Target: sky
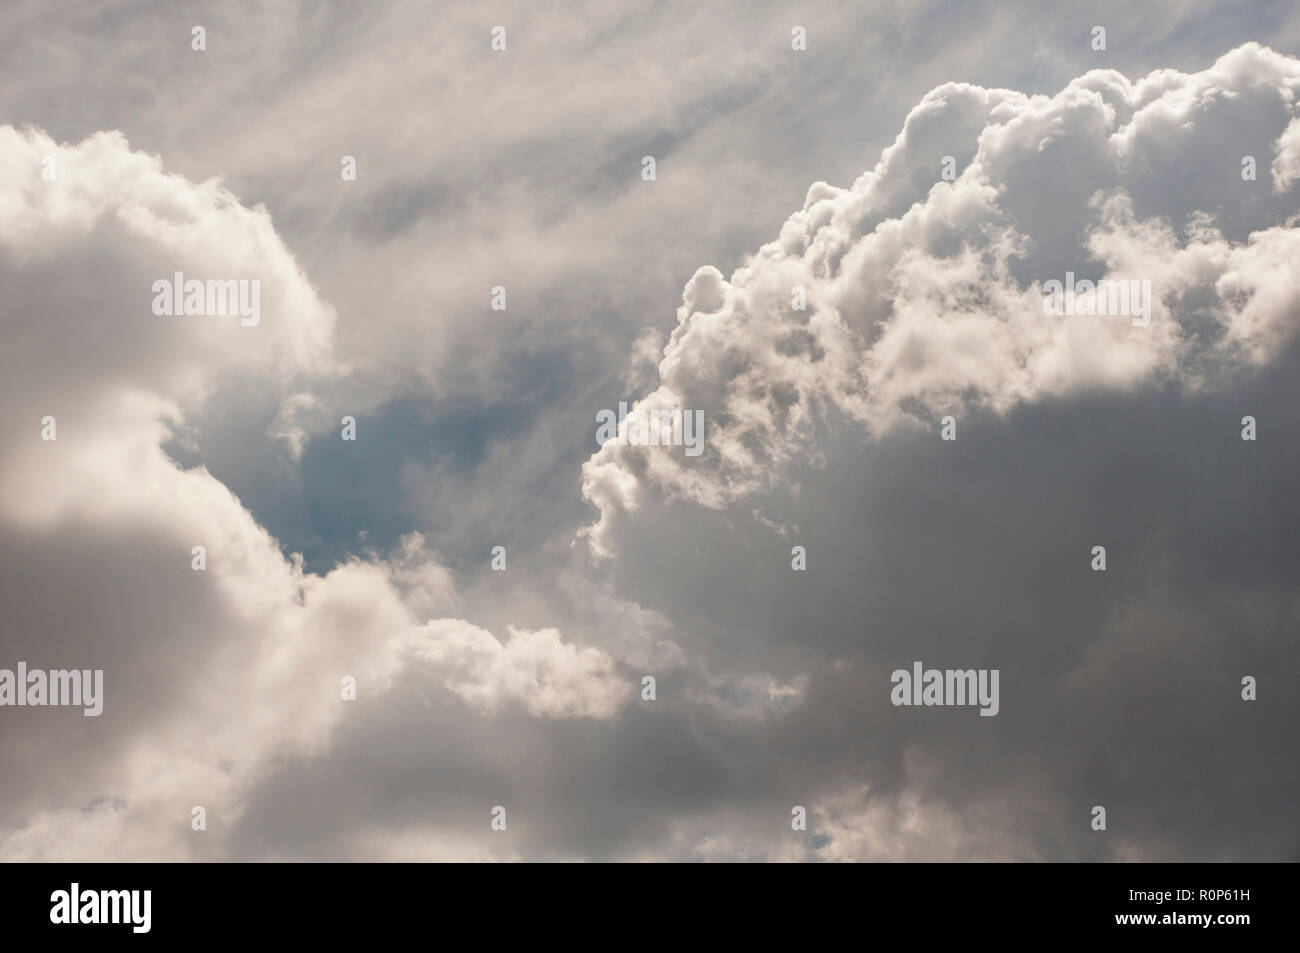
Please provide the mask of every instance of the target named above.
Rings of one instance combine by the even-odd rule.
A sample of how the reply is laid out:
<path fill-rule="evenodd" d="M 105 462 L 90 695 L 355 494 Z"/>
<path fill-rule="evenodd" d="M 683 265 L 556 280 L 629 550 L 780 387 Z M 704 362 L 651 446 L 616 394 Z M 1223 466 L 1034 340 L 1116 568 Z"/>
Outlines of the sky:
<path fill-rule="evenodd" d="M 1290 3 L 759 3 L 4 3 L 0 17 L 0 860 L 354 861 L 1271 861 L 1300 859 L 1296 626 L 1300 625 L 1300 9 Z M 5 704 L 4 671 L 102 670 L 104 708 Z M 896 674 L 914 667 L 999 674 L 997 706 L 898 704 Z M 185 280 L 258 282 L 259 313 L 160 314 L 155 283 Z M 1136 281 L 1132 315 L 1050 314 L 1045 284 Z M 602 412 L 700 418 L 701 451 L 634 441 L 632 420 L 602 436 Z"/>

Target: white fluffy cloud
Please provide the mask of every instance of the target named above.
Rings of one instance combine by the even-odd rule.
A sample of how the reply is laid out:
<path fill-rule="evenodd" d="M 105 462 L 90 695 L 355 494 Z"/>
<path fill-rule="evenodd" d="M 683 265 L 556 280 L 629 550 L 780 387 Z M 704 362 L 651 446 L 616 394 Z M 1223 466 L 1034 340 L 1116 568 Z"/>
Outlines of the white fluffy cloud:
<path fill-rule="evenodd" d="M 1105 69 L 1087 73 L 1050 98 L 951 83 L 927 93 L 879 164 L 847 190 L 817 183 L 774 240 L 726 279 L 715 267 L 701 267 L 686 285 L 676 327 L 663 351 L 657 387 L 638 403 L 641 409 L 703 408 L 706 419 L 706 453 L 696 459 L 654 448 L 606 443 L 583 467 L 583 493 L 601 514 L 586 532 L 597 555 L 611 554 L 610 530 L 618 512 L 636 509 L 647 489 L 714 509 L 789 482 L 794 465 L 819 465 L 819 434 L 844 423 L 876 436 L 904 423 L 937 426 L 939 416 L 981 406 L 1002 414 L 1017 405 L 1090 390 L 1124 390 L 1165 378 L 1196 388 L 1236 365 L 1267 362 L 1297 331 L 1298 291 L 1296 201 L 1271 195 L 1268 183 L 1243 181 L 1241 157 L 1252 147 L 1280 190 L 1292 179 L 1300 62 L 1250 43 L 1194 75 L 1164 69 L 1136 82 Z M 1071 271 L 1079 278 L 1151 281 L 1151 323 L 1136 327 L 1125 317 L 1045 316 L 1041 284 Z M 955 181 L 938 181 L 945 155 L 959 166 Z M 807 297 L 806 311 L 792 306 L 798 289 Z"/>
<path fill-rule="evenodd" d="M 454 581 L 412 534 L 389 559 L 352 559 L 323 576 L 304 572 L 206 467 L 181 468 L 163 449 L 215 393 L 243 388 L 281 406 L 278 435 L 301 445 L 292 415 L 312 403 L 310 383 L 336 371 L 330 338 L 334 317 L 277 236 L 265 209 L 247 209 L 215 183 L 195 184 L 164 172 L 159 159 L 131 151 L 121 134 L 100 134 L 74 146 L 58 145 L 38 131 L 0 127 L 0 292 L 6 300 L 0 391 L 7 411 L 0 423 L 0 523 L 8 540 L 5 571 L 21 596 L 5 648 L 35 666 L 105 668 L 104 715 L 72 724 L 55 711 L 21 724 L 8 719 L 6 743 L 69 750 L 70 770 L 43 782 L 39 773 L 9 779 L 0 857 L 22 859 L 220 856 L 222 836 L 239 817 L 247 794 L 279 754 L 320 752 L 349 709 L 340 689 L 345 676 L 356 679 L 359 706 L 384 693 L 417 655 L 474 707 L 490 711 L 515 698 L 537 717 L 609 717 L 627 695 L 606 654 L 564 643 L 557 630 L 513 631 L 504 648 L 486 631 L 452 619 L 421 624 L 456 603 Z M 180 270 L 188 277 L 261 280 L 261 324 L 243 328 L 237 317 L 155 316 L 152 282 Z M 69 576 L 68 554 L 81 550 L 112 552 L 88 577 Z M 65 603 L 56 626 L 38 592 L 47 586 L 84 594 Z M 205 807 L 210 835 L 190 832 L 193 805 Z M 194 546 L 206 548 L 206 571 L 191 570 Z M 56 440 L 42 440 L 42 418 L 56 418 Z M 54 157 L 55 178 L 43 180 L 44 156 Z"/>
<path fill-rule="evenodd" d="M 511 701 L 521 702 L 532 715 L 550 717 L 608 717 L 618 710 L 630 695 L 630 688 L 614 671 L 613 659 L 602 650 L 565 644 L 556 629 L 532 631 L 509 628 L 509 639 L 503 644 L 490 633 L 460 620 L 445 619 L 429 622 L 412 649 L 416 657 L 432 666 L 447 687 L 472 705 L 491 712 Z"/>

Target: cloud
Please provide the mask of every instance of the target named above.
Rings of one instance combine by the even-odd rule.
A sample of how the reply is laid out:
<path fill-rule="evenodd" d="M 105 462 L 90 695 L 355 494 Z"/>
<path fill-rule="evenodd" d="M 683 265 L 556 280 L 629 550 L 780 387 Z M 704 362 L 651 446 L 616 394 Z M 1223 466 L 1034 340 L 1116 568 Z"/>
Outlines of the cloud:
<path fill-rule="evenodd" d="M 951 83 L 934 89 L 912 110 L 895 142 L 849 190 L 818 183 L 773 240 L 726 279 L 712 266 L 701 267 L 687 284 L 654 390 L 639 401 L 640 409 L 704 408 L 708 427 L 706 455 L 694 460 L 656 448 L 606 443 L 583 467 L 583 493 L 600 517 L 586 532 L 596 555 L 610 555 L 610 528 L 618 513 L 635 509 L 648 490 L 713 509 L 790 484 L 793 468 L 818 462 L 821 436 L 843 425 L 877 437 L 903 425 L 937 427 L 939 417 L 987 408 L 1002 415 L 1015 406 L 1097 390 L 1121 392 L 1162 379 L 1198 388 L 1241 363 L 1266 363 L 1296 335 L 1295 201 L 1251 195 L 1240 175 L 1242 149 L 1275 142 L 1278 182 L 1287 176 L 1300 62 L 1249 43 L 1197 74 L 1160 70 L 1135 83 L 1110 70 L 1088 72 L 1051 98 Z M 1151 281 L 1153 313 L 1145 327 L 1123 317 L 1045 316 L 1042 285 L 1069 272 L 1085 278 Z M 961 161 L 955 181 L 937 181 L 945 154 Z M 1224 209 L 1224 194 L 1250 196 L 1239 208 Z M 1171 180 L 1181 182 L 1176 197 L 1164 193 Z M 1187 158 L 1213 156 L 1190 167 Z"/>
<path fill-rule="evenodd" d="M 1275 156 L 1271 164 L 1274 192 L 1281 193 L 1288 191 L 1296 180 L 1300 178 L 1300 117 L 1291 122 L 1279 137 L 1274 146 Z"/>
<path fill-rule="evenodd" d="M 474 707 L 490 712 L 511 701 L 522 703 L 534 716 L 559 718 L 580 717 L 606 718 L 614 714 L 630 697 L 630 686 L 615 674 L 613 659 L 602 650 L 564 644 L 557 629 L 533 631 L 508 628 L 509 636 L 504 645 L 486 631 L 459 620 L 442 619 L 426 624 L 422 640 L 413 650 L 416 657 L 432 666 L 447 687 Z"/>
<path fill-rule="evenodd" d="M 275 437 L 297 443 L 292 415 L 316 403 L 307 388 L 337 373 L 330 342 L 334 317 L 277 236 L 265 209 L 247 209 L 215 183 L 196 184 L 164 171 L 159 159 L 132 152 L 121 134 L 99 134 L 75 146 L 57 145 L 40 131 L 0 127 L 0 292 L 8 303 L 0 392 L 8 409 L 0 430 L 7 449 L 0 464 L 0 516 L 8 661 L 105 669 L 105 714 L 82 723 L 43 710 L 0 719 L 0 746 L 8 757 L 28 748 L 65 751 L 69 758 L 5 777 L 0 815 L 0 854 L 9 859 L 219 857 L 251 791 L 275 759 L 320 754 L 349 709 L 341 691 L 344 678 L 355 679 L 359 706 L 386 693 L 415 653 L 445 676 L 456 691 L 484 710 L 517 698 L 537 717 L 607 717 L 624 695 L 607 654 L 563 643 L 557 629 L 513 631 L 504 648 L 485 630 L 452 620 L 424 622 L 456 604 L 454 580 L 413 533 L 388 557 L 353 557 L 324 574 L 307 573 L 203 464 L 183 468 L 162 449 L 189 430 L 207 402 L 237 388 L 281 405 Z M 178 270 L 199 278 L 258 279 L 263 287 L 263 321 L 244 328 L 236 317 L 153 314 L 151 282 Z M 44 593 L 50 585 L 75 589 L 53 626 Z M 189 829 L 193 805 L 205 807 L 212 836 Z M 56 417 L 55 440 L 41 439 L 45 415 Z M 45 155 L 56 157 L 56 178 L 41 179 Z M 203 571 L 192 569 L 194 547 L 203 547 Z"/>
<path fill-rule="evenodd" d="M 1249 45 L 1196 74 L 1160 71 L 1133 84 L 1112 71 L 1086 74 L 1052 97 L 948 84 L 925 96 L 880 164 L 848 190 L 817 183 L 775 240 L 726 277 L 704 267 L 687 283 L 677 322 L 641 408 L 705 408 L 706 455 L 693 461 L 667 448 L 606 445 L 583 465 L 583 495 L 600 513 L 584 534 L 618 591 L 659 608 L 696 671 L 767 671 L 778 685 L 807 678 L 797 706 L 759 725 L 752 749 L 715 720 L 697 730 L 739 788 L 719 805 L 700 795 L 694 820 L 668 815 L 649 856 L 743 859 L 1210 859 L 1291 857 L 1297 839 L 1284 802 L 1296 785 L 1273 770 L 1286 747 L 1283 711 L 1254 708 L 1238 697 L 1241 675 L 1279 665 L 1277 683 L 1289 684 L 1296 668 L 1287 650 L 1296 550 L 1282 542 L 1300 517 L 1284 489 L 1298 464 L 1293 440 L 1241 441 L 1243 414 L 1283 424 L 1296 397 L 1295 196 L 1278 200 L 1268 183 L 1241 179 L 1243 152 L 1268 158 L 1293 117 L 1298 61 Z M 901 713 L 886 702 L 889 671 L 917 659 L 1001 670 L 1004 707 L 995 719 Z M 1041 282 L 1066 275 L 1152 280 L 1152 321 L 1044 315 Z M 795 803 L 817 820 L 804 839 L 780 830 Z M 1089 572 L 1086 555 L 1099 542 L 1122 557 L 1105 574 Z M 1087 812 L 1099 802 L 1112 812 L 1109 832 L 1091 832 Z M 956 415 L 959 440 L 939 441 L 939 417 Z M 944 154 L 959 158 L 955 182 L 936 181 Z M 807 572 L 790 571 L 793 544 L 807 548 Z M 807 312 L 791 307 L 795 287 L 806 290 Z M 1237 805 L 1225 829 L 1221 804 Z"/>
<path fill-rule="evenodd" d="M 19 67 L 0 83 L 5 112 L 53 131 L 6 130 L 0 155 L 0 276 L 6 337 L 0 375 L 0 591 L 7 658 L 105 667 L 109 702 L 102 718 L 27 709 L 0 718 L 0 813 L 0 854 L 8 858 L 378 859 L 1276 859 L 1295 855 L 1292 747 L 1296 557 L 1295 448 L 1284 432 L 1300 379 L 1293 327 L 1293 186 L 1294 61 L 1254 46 L 1201 70 L 1226 45 L 1257 34 L 1294 53 L 1295 23 L 1251 10 L 1120 9 L 1129 39 L 1096 56 L 1069 13 L 1036 16 L 1040 57 L 1022 56 L 1024 7 L 811 5 L 808 56 L 790 52 L 788 12 L 779 3 L 699 9 L 676 3 L 558 17 L 504 7 L 512 54 L 491 54 L 478 16 L 388 3 L 355 18 L 287 16 L 276 7 L 211 18 L 207 54 L 188 50 L 188 20 L 132 16 L 1 17 L 0 44 Z M 889 671 L 914 660 L 1002 669 L 1003 706 L 996 719 L 888 706 Z M 705 457 L 608 447 L 589 461 L 594 410 L 637 395 L 658 407 L 706 410 Z M 1043 317 L 1038 284 L 1066 272 L 1156 278 L 1156 319 L 1146 327 Z M 153 316 L 148 288 L 185 253 L 187 277 L 261 277 L 260 326 Z M 599 504 L 591 545 L 615 558 L 591 564 L 573 536 Z M 1237 700 L 1240 675 L 1262 672 L 1258 704 Z M 411 122 L 393 116 L 433 87 L 443 91 Z M 938 442 L 937 414 L 958 415 L 960 440 Z M 1084 556 L 1106 542 L 1112 570 L 1091 575 Z M 510 311 L 487 311 L 488 288 L 508 285 Z M 1088 829 L 1089 806 L 1111 808 L 1110 832 Z M 1259 415 L 1260 442 L 1238 440 L 1242 414 Z M 489 546 L 509 547 L 509 573 L 488 569 Z M 343 413 L 360 420 L 360 441 L 338 440 Z M 647 150 L 660 159 L 657 183 L 636 174 Z M 338 156 L 358 157 L 359 179 L 340 182 Z M 43 415 L 58 415 L 59 441 L 38 440 Z M 208 831 L 190 831 L 190 806 L 208 806 Z M 487 827 L 496 804 L 509 806 L 509 832 Z M 1260 183 L 1240 179 L 1244 153 L 1258 158 Z M 788 829 L 794 804 L 808 807 L 809 831 Z M 792 545 L 807 547 L 808 572 L 791 572 Z M 656 701 L 635 692 L 644 674 L 657 677 Z M 339 698 L 344 674 L 358 678 L 357 701 Z M 208 547 L 208 570 L 189 569 L 197 543 Z M 39 178 L 44 154 L 57 158 L 55 183 Z M 957 181 L 938 180 L 944 155 L 956 159 Z"/>

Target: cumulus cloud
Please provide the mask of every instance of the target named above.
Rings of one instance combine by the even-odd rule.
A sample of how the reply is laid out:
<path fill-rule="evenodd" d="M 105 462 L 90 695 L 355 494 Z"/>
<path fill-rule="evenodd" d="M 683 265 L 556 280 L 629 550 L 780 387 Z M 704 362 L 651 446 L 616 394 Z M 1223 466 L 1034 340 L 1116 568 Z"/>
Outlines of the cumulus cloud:
<path fill-rule="evenodd" d="M 0 126 L 0 291 L 7 303 L 0 392 L 9 412 L 0 427 L 7 450 L 0 464 L 1 551 L 7 614 L 6 663 L 105 669 L 105 713 L 97 719 L 6 717 L 0 724 L 0 748 L 69 751 L 74 774 L 49 765 L 6 777 L 0 825 L 0 855 L 12 859 L 220 857 L 225 837 L 190 836 L 191 806 L 202 805 L 214 833 L 236 824 L 248 793 L 276 758 L 320 753 L 347 712 L 342 680 L 355 679 L 358 704 L 383 695 L 415 654 L 445 674 L 453 690 L 484 711 L 516 698 L 536 717 L 607 717 L 624 697 L 606 654 L 564 643 L 556 629 L 514 632 L 504 648 L 486 631 L 458 621 L 425 621 L 456 604 L 454 580 L 413 533 L 389 557 L 352 558 L 323 575 L 306 572 L 203 464 L 183 468 L 163 450 L 211 399 L 234 388 L 282 402 L 273 434 L 302 449 L 293 416 L 316 402 L 306 387 L 334 373 L 331 309 L 320 299 L 260 208 L 247 209 L 215 182 L 196 184 L 164 171 L 159 159 L 131 151 L 121 133 L 102 133 L 74 146 L 56 144 L 41 132 Z M 198 278 L 258 279 L 263 289 L 263 320 L 247 328 L 230 316 L 163 316 L 152 313 L 152 282 L 176 271 Z M 78 591 L 52 628 L 42 592 L 51 585 Z M 45 416 L 55 417 L 55 440 L 41 440 Z M 55 178 L 42 179 L 45 155 L 54 157 Z"/>
<path fill-rule="evenodd" d="M 1291 121 L 1274 145 L 1275 156 L 1271 165 L 1274 191 L 1280 193 L 1288 191 L 1300 176 L 1300 117 Z"/>
<path fill-rule="evenodd" d="M 449 689 L 474 706 L 490 712 L 511 701 L 521 702 L 532 715 L 551 717 L 609 717 L 629 698 L 630 688 L 614 671 L 613 659 L 602 650 L 565 645 L 556 629 L 533 631 L 510 628 L 504 645 L 486 631 L 459 620 L 443 619 L 427 623 L 420 643 L 412 649 L 416 657 L 432 666 Z"/>
<path fill-rule="evenodd" d="M 931 91 L 910 113 L 893 146 L 848 190 L 818 182 L 771 242 L 727 278 L 712 266 L 701 267 L 686 285 L 675 328 L 660 360 L 658 386 L 637 404 L 640 409 L 704 408 L 708 424 L 707 451 L 697 458 L 609 441 L 583 466 L 583 496 L 599 510 L 599 521 L 586 531 L 596 555 L 610 555 L 609 530 L 618 513 L 635 509 L 648 489 L 713 509 L 791 483 L 794 468 L 819 465 L 819 437 L 843 425 L 876 437 L 903 425 L 937 426 L 939 416 L 986 408 L 997 413 L 1050 398 L 1171 381 L 1195 389 L 1242 363 L 1265 363 L 1296 336 L 1298 296 L 1295 269 L 1297 199 L 1249 199 L 1239 159 L 1255 143 L 1270 151 L 1276 185 L 1290 180 L 1300 62 L 1250 43 L 1196 74 L 1161 69 L 1134 83 L 1110 70 L 1089 71 L 1052 97 L 948 83 Z M 1080 279 L 1151 281 L 1150 323 L 1116 317 L 1044 315 L 1042 285 L 1071 271 Z M 937 181 L 946 154 L 960 167 L 954 181 Z M 1225 208 L 1223 194 L 1240 192 L 1246 200 Z M 1163 184 L 1179 181 L 1176 203 Z"/>
<path fill-rule="evenodd" d="M 472 13 L 380 4 L 359 45 L 351 25 L 272 10 L 216 18 L 196 71 L 184 23 L 94 15 L 11 29 L 5 111 L 80 140 L 66 146 L 36 129 L 0 129 L 0 601 L 9 663 L 106 669 L 105 714 L 7 709 L 0 721 L 0 857 L 57 859 L 770 859 L 769 860 L 1283 858 L 1294 854 L 1295 452 L 1279 431 L 1294 403 L 1295 60 L 1250 45 L 1194 71 L 1259 25 L 1235 12 L 1210 24 L 1212 38 L 1017 58 L 1016 12 L 832 5 L 805 11 L 817 51 L 792 70 L 781 6 L 647 5 L 630 30 L 623 14 L 512 15 L 506 72 Z M 608 445 L 590 460 L 591 410 L 644 394 L 641 407 L 706 411 L 706 455 Z M 1003 670 L 1001 712 L 895 710 L 889 672 L 922 659 Z M 1156 313 L 1148 326 L 1042 315 L 1041 282 L 1078 276 L 1152 278 Z M 183 266 L 186 277 L 260 278 L 262 321 L 156 317 L 151 283 Z M 464 74 L 418 121 L 393 124 L 388 103 Z M 238 56 L 275 64 L 284 94 L 269 102 Z M 1132 34 L 1161 38 L 1169 9 L 1125 9 Z M 26 83 L 59 50 L 59 73 L 79 88 L 76 111 L 57 86 Z M 1090 575 L 1079 554 L 1104 541 L 1111 571 Z M 1260 703 L 1235 695 L 1240 673 L 1262 673 Z M 437 57 L 411 39 L 422 22 L 446 41 Z M 956 413 L 963 439 L 941 445 L 939 413 Z M 485 289 L 506 283 L 510 310 L 487 313 Z M 1263 440 L 1237 439 L 1241 414 L 1259 413 Z M 1111 807 L 1112 831 L 1089 830 L 1088 807 Z M 359 155 L 360 178 L 338 180 L 337 155 Z M 660 158 L 658 183 L 640 181 L 636 158 Z M 507 545 L 510 571 L 491 572 L 489 546 Z M 342 414 L 360 419 L 360 441 L 337 438 Z M 488 830 L 488 809 L 508 805 L 510 829 Z M 191 805 L 208 808 L 208 831 L 189 830 Z M 43 415 L 57 415 L 59 440 L 39 439 Z M 1260 183 L 1241 179 L 1243 153 L 1258 160 Z M 807 547 L 807 572 L 791 572 L 791 545 Z M 808 810 L 807 831 L 789 827 L 792 804 Z M 340 699 L 340 678 L 357 678 L 357 701 Z M 205 572 L 190 570 L 191 547 L 207 548 Z"/>

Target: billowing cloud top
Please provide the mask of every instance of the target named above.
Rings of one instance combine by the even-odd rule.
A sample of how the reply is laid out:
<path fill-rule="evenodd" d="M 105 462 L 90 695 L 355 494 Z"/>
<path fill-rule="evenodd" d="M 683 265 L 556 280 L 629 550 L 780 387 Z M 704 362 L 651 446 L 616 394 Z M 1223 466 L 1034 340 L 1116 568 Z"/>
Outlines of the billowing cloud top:
<path fill-rule="evenodd" d="M 980 406 L 1002 413 L 1015 406 L 1090 390 L 1121 390 L 1170 378 L 1189 388 L 1206 387 L 1237 364 L 1263 363 L 1281 351 L 1300 327 L 1299 259 L 1300 61 L 1249 43 L 1197 74 L 1162 69 L 1134 83 L 1112 70 L 1089 71 L 1052 97 L 950 82 L 933 90 L 911 111 L 897 140 L 849 190 L 817 182 L 779 234 L 728 279 L 712 266 L 701 267 L 686 285 L 677 324 L 658 364 L 659 386 L 637 404 L 642 411 L 703 408 L 708 425 L 707 452 L 698 459 L 610 440 L 583 467 L 583 492 L 601 513 L 587 534 L 597 555 L 611 553 L 607 533 L 618 512 L 636 508 L 646 487 L 716 509 L 784 483 L 795 465 L 817 465 L 820 435 L 840 424 L 878 435 L 907 422 L 937 427 L 940 417 Z M 1137 318 L 1045 315 L 1043 284 L 1071 274 L 1086 280 L 1149 281 L 1150 313 Z M 1247 166 L 1272 184 L 1256 184 Z"/>

